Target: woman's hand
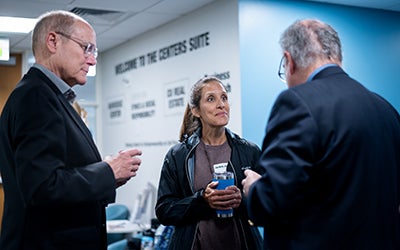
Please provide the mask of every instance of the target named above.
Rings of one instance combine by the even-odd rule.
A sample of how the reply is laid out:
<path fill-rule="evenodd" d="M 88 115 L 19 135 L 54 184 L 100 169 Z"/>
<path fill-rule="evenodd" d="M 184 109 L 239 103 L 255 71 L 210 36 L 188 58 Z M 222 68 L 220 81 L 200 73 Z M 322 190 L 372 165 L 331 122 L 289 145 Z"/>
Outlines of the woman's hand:
<path fill-rule="evenodd" d="M 235 208 L 239 207 L 242 198 L 241 193 L 239 188 L 233 185 L 228 187 L 224 190 L 217 190 L 216 188 L 218 184 L 217 180 L 210 183 L 209 183 L 206 188 L 203 195 L 204 198 L 207 202 L 211 208 L 221 210 L 226 210 Z"/>

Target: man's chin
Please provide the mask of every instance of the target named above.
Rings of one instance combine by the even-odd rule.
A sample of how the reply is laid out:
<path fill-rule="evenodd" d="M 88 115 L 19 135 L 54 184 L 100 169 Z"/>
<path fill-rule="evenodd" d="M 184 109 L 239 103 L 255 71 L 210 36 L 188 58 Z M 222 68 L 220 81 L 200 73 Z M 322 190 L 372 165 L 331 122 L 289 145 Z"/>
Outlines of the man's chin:
<path fill-rule="evenodd" d="M 87 80 L 87 78 L 77 81 L 75 85 L 82 85 L 86 84 Z"/>

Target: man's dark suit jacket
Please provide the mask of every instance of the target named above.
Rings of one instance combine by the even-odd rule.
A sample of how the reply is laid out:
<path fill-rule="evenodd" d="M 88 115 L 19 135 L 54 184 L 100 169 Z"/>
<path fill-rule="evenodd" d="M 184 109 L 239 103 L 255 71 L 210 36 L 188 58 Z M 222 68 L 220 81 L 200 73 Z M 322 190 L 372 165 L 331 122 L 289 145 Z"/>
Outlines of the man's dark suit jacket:
<path fill-rule="evenodd" d="M 264 225 L 266 249 L 275 250 L 294 249 L 321 250 L 338 249 L 363 250 L 367 249 L 376 250 L 400 249 L 400 216 L 399 211 L 400 197 L 400 118 L 398 113 L 387 101 L 366 89 L 361 84 L 350 78 L 340 67 L 335 66 L 324 69 L 316 75 L 312 81 L 283 91 L 275 102 L 269 119 L 263 144 L 260 162 L 267 172 L 250 187 L 248 201 L 250 216 L 254 221 Z"/>
<path fill-rule="evenodd" d="M 41 71 L 32 67 L 18 84 L 10 96 L 3 110 L 0 122 L 0 167 L 5 194 L 4 212 L 0 237 L 0 249 L 4 250 L 27 249 L 38 249 L 42 250 L 55 249 L 106 249 L 105 205 L 115 200 L 115 179 L 111 168 L 103 162 L 89 131 L 79 116 L 57 88 Z"/>

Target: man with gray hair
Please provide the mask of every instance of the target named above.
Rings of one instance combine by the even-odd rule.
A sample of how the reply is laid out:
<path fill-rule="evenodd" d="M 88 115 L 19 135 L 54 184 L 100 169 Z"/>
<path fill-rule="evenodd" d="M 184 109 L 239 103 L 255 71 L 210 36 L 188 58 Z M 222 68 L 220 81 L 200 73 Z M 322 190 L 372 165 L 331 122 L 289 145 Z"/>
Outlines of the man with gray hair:
<path fill-rule="evenodd" d="M 317 20 L 300 20 L 288 27 L 281 37 L 280 42 L 283 52 L 279 75 L 287 84 L 288 88 L 279 95 L 272 109 L 268 122 L 259 164 L 267 171 L 261 176 L 250 170 L 245 171 L 246 178 L 242 181 L 244 192 L 248 199 L 248 209 L 250 218 L 258 225 L 264 226 L 264 235 L 265 249 L 275 250 L 296 249 L 318 250 L 357 249 L 380 249 L 391 250 L 400 249 L 400 215 L 398 209 L 400 202 L 400 117 L 398 112 L 382 97 L 370 91 L 358 82 L 347 75 L 341 67 L 342 61 L 341 43 L 337 32 L 329 25 Z"/>
<path fill-rule="evenodd" d="M 33 31 L 32 40 L 32 48 L 36 61 L 11 94 L 6 103 L 0 119 L 0 167 L 5 195 L 4 211 L 0 239 L 0 250 L 28 250 L 70 250 L 107 249 L 105 211 L 105 206 L 115 201 L 116 188 L 124 184 L 131 178 L 135 176 L 141 162 L 141 151 L 136 149 L 127 149 L 103 161 L 87 127 L 72 105 L 74 94 L 71 87 L 86 84 L 89 67 L 95 65 L 97 53 L 95 32 L 89 23 L 73 13 L 62 11 L 52 11 L 41 16 Z"/>

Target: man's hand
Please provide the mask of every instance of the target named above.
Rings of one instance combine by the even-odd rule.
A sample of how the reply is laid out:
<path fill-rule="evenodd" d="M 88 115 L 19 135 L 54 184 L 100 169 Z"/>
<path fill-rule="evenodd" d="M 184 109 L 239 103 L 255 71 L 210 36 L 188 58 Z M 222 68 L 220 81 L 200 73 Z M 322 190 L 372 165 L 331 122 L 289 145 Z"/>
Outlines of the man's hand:
<path fill-rule="evenodd" d="M 261 178 L 261 175 L 249 169 L 248 169 L 244 171 L 246 178 L 242 180 L 243 190 L 244 195 L 247 196 L 250 186 L 256 181 Z"/>
<path fill-rule="evenodd" d="M 109 164 L 113 171 L 116 182 L 117 187 L 125 184 L 131 178 L 135 176 L 138 169 L 141 163 L 141 159 L 138 157 L 143 153 L 137 149 L 129 149 L 121 151 L 116 155 L 106 157 L 104 161 Z"/>

